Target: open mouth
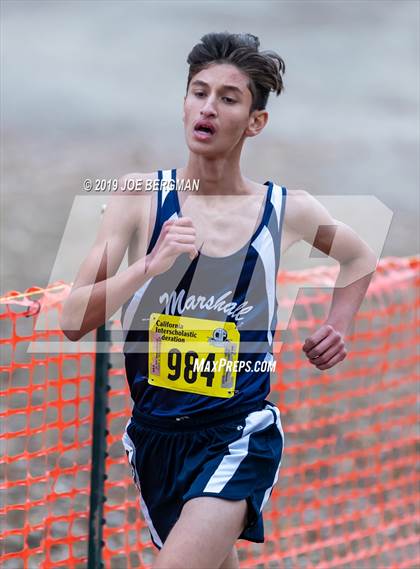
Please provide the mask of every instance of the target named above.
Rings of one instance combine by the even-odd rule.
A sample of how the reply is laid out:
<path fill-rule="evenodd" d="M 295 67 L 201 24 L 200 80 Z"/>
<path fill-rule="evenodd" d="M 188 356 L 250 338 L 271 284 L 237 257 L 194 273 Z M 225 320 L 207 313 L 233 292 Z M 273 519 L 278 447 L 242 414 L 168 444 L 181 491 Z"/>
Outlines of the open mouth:
<path fill-rule="evenodd" d="M 198 139 L 204 139 L 209 138 L 214 135 L 216 131 L 215 127 L 211 124 L 205 121 L 200 121 L 195 125 L 194 129 L 194 133 Z"/>

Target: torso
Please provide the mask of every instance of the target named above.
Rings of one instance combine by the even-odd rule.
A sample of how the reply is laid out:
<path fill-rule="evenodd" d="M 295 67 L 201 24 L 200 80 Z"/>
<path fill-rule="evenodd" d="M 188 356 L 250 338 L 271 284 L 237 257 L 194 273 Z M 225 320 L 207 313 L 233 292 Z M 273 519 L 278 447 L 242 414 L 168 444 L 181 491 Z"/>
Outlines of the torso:
<path fill-rule="evenodd" d="M 133 232 L 129 253 L 130 264 L 150 252 L 156 244 L 165 221 L 189 215 L 196 229 L 198 248 L 204 240 L 200 255 L 191 260 L 185 255 L 179 255 L 170 269 L 147 280 L 122 306 L 121 320 L 123 333 L 126 374 L 135 406 L 142 413 L 170 417 L 237 409 L 241 405 L 253 408 L 264 400 L 270 390 L 270 369 L 254 369 L 255 362 L 273 362 L 273 348 L 277 319 L 276 280 L 281 254 L 287 247 L 287 243 L 280 248 L 282 240 L 287 189 L 269 181 L 261 185 L 246 180 L 246 194 L 240 196 L 183 194 L 175 190 L 169 191 L 167 183 L 176 181 L 177 170 L 167 169 L 158 171 L 161 191 L 142 194 L 144 199 L 133 199 L 133 210 L 126 236 Z M 248 363 L 237 370 L 219 371 L 217 377 L 201 373 L 194 377 L 189 377 L 190 359 L 199 355 L 207 362 L 221 357 Z M 169 348 L 172 355 L 177 354 L 176 377 L 169 377 L 174 362 L 165 359 Z M 201 329 L 199 353 L 194 350 L 188 338 L 196 338 Z M 221 327 L 226 334 L 221 341 Z"/>

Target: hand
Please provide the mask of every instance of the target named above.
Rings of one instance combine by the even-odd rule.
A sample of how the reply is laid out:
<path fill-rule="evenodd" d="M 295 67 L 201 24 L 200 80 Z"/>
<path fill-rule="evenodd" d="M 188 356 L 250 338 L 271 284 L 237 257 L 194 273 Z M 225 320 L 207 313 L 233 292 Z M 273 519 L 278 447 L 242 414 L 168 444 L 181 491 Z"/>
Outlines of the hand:
<path fill-rule="evenodd" d="M 325 370 L 332 367 L 344 359 L 347 354 L 342 334 L 335 329 L 332 325 L 327 324 L 322 326 L 316 332 L 306 339 L 302 348 L 311 363 L 320 370 Z"/>
<path fill-rule="evenodd" d="M 151 276 L 163 273 L 172 267 L 177 257 L 183 253 L 187 253 L 192 261 L 197 256 L 198 252 L 195 242 L 196 238 L 196 233 L 191 219 L 187 217 L 182 217 L 174 220 L 167 220 L 163 225 L 158 239 L 153 249 L 146 259 L 146 273 Z"/>

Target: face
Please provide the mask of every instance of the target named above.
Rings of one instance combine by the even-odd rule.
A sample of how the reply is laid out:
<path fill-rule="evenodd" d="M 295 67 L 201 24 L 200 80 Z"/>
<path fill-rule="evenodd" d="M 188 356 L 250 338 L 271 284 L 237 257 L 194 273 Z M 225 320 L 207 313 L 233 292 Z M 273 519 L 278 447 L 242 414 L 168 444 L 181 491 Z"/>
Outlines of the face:
<path fill-rule="evenodd" d="M 183 119 L 187 144 L 191 152 L 208 156 L 227 155 L 244 142 L 244 138 L 257 135 L 266 124 L 269 114 L 265 111 L 253 111 L 250 115 L 250 110 L 252 103 L 252 94 L 248 87 L 248 76 L 233 65 L 227 64 L 213 64 L 192 77 L 187 94 L 184 100 L 184 114 Z"/>

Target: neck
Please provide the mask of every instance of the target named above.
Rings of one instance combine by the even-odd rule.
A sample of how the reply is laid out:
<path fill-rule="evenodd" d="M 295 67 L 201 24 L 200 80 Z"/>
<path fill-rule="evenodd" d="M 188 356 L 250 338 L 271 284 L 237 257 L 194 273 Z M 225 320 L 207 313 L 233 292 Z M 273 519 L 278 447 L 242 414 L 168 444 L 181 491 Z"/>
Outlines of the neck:
<path fill-rule="evenodd" d="M 232 161 L 232 157 L 212 159 L 199 155 L 190 153 L 187 165 L 183 168 L 178 169 L 177 177 L 180 179 L 191 180 L 199 180 L 199 188 L 196 194 L 208 195 L 225 194 L 223 195 L 244 194 L 251 193 L 248 181 L 242 176 L 239 165 L 239 160 Z"/>

